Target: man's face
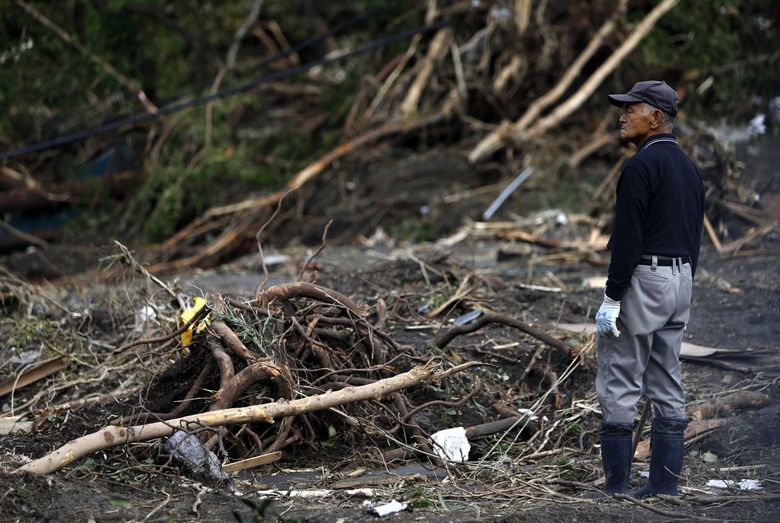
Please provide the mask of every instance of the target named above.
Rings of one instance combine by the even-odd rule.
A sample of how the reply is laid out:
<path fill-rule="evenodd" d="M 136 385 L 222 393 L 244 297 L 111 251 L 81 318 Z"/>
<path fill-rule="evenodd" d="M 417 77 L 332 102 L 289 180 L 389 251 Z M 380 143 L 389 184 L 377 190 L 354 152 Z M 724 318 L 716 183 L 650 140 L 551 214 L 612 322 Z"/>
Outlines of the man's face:
<path fill-rule="evenodd" d="M 658 124 L 658 120 L 655 110 L 646 111 L 642 102 L 637 103 L 628 103 L 623 106 L 619 119 L 619 135 L 621 140 L 631 142 L 637 145 L 641 143 L 649 136 L 657 132 Z"/>

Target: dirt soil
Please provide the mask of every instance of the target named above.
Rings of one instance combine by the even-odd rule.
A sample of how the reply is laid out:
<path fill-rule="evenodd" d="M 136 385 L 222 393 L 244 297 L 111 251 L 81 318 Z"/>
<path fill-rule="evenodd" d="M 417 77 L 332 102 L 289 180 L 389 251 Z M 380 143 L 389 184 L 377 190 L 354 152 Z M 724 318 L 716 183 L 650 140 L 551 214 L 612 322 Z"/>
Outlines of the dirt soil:
<path fill-rule="evenodd" d="M 62 284 L 44 291 L 30 284 L 7 280 L 2 292 L 3 377 L 15 373 L 11 359 L 32 351 L 68 350 L 82 358 L 63 372 L 0 399 L 4 414 L 14 407 L 34 429 L 0 437 L 0 521 L 296 521 L 329 522 L 371 519 L 365 503 L 408 502 L 409 508 L 381 519 L 392 521 L 643 521 L 670 520 L 775 521 L 780 497 L 780 385 L 780 280 L 777 276 L 780 235 L 775 231 L 750 244 L 748 253 L 723 258 L 705 240 L 694 290 L 693 315 L 685 338 L 689 343 L 736 350 L 727 357 L 682 361 L 689 406 L 741 391 L 764 393 L 771 399 L 759 406 L 718 413 L 729 424 L 688 442 L 682 482 L 684 496 L 677 500 L 653 499 L 642 504 L 612 500 L 598 503 L 581 498 L 582 493 L 599 486 L 598 430 L 599 418 L 593 387 L 595 368 L 592 334 L 572 334 L 555 325 L 591 323 L 603 290 L 583 285 L 586 279 L 605 275 L 606 267 L 547 255 L 545 249 L 490 239 L 468 239 L 451 247 L 424 243 L 407 248 L 377 236 L 369 246 L 328 247 L 317 259 L 316 281 L 366 304 L 381 299 L 396 307 L 386 330 L 400 343 L 428 351 L 432 338 L 454 318 L 479 307 L 506 314 L 554 334 L 579 354 L 574 360 L 509 327 L 492 325 L 456 339 L 436 355 L 458 364 L 471 359 L 488 365 L 476 367 L 459 383 L 465 387 L 479 377 L 483 386 L 470 402 L 418 421 L 429 432 L 454 426 L 468 426 L 500 418 L 489 406 L 493 400 L 528 408 L 547 391 L 536 412 L 549 431 L 547 440 L 496 435 L 473 440 L 469 462 L 446 467 L 423 460 L 383 465 L 370 445 L 359 449 L 347 444 L 359 435 L 339 434 L 329 440 L 287 451 L 281 461 L 243 472 L 223 484 L 194 476 L 175 465 L 157 441 L 105 450 L 47 476 L 13 473 L 17 467 L 133 411 L 140 397 L 135 385 L 145 384 L 176 361 L 171 352 L 152 347 L 137 351 L 118 368 L 100 373 L 100 363 L 114 348 L 144 332 L 137 315 L 140 304 L 162 294 L 155 284 L 142 280 Z M 256 254 L 215 270 L 190 272 L 165 279 L 183 293 L 252 296 L 262 275 Z M 424 313 L 454 294 L 469 273 L 479 275 L 477 287 L 446 314 L 430 319 Z M 289 248 L 289 261 L 272 266 L 269 284 L 292 280 L 308 252 Z M 340 488 L 317 499 L 292 499 L 289 491 L 343 487 L 345 479 L 374 492 L 364 497 Z M 759 480 L 761 490 L 717 489 L 705 485 L 712 480 Z M 549 371 L 562 376 L 578 362 L 556 392 L 550 392 Z M 637 461 L 631 483 L 638 485 L 648 462 Z M 77 406 L 77 401 L 103 394 L 102 402 Z M 61 309 L 81 312 L 66 319 Z M 529 366 L 536 352 L 542 357 Z"/>

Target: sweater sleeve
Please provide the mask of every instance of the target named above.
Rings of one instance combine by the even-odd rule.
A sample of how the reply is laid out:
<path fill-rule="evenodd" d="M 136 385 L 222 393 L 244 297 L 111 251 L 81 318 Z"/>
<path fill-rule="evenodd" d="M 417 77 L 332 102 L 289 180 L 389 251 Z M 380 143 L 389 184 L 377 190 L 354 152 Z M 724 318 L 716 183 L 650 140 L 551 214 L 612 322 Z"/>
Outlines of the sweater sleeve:
<path fill-rule="evenodd" d="M 636 161 L 630 161 L 623 170 L 618 184 L 615 211 L 615 222 L 614 231 L 610 239 L 611 257 L 605 294 L 615 300 L 621 300 L 630 282 L 634 269 L 641 258 L 643 246 L 643 227 L 648 208 L 651 191 L 651 181 L 646 169 Z"/>

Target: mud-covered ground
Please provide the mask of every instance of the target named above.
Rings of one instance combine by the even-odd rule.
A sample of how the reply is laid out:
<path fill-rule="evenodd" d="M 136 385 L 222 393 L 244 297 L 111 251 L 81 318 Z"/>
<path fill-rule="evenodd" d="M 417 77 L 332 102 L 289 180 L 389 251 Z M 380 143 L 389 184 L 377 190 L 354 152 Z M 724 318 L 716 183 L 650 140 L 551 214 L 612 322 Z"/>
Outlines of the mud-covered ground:
<path fill-rule="evenodd" d="M 629 501 L 591 502 L 580 495 L 599 486 L 598 428 L 599 416 L 593 388 L 595 366 L 592 335 L 571 333 L 560 325 L 592 323 L 603 290 L 583 282 L 604 275 L 607 267 L 540 247 L 472 235 L 450 246 L 421 242 L 409 247 L 380 235 L 364 240 L 365 246 L 330 245 L 317 257 L 308 277 L 365 305 L 384 300 L 390 311 L 386 331 L 400 343 L 426 353 L 435 334 L 452 326 L 449 320 L 479 308 L 519 319 L 560 338 L 578 355 L 574 360 L 509 327 L 492 325 L 458 337 L 435 355 L 456 364 L 472 360 L 485 365 L 464 371 L 457 394 L 464 395 L 479 377 L 482 389 L 467 403 L 438 411 L 419 421 L 428 432 L 500 419 L 490 405 L 497 400 L 520 409 L 536 404 L 545 437 L 531 439 L 503 433 L 473 440 L 469 462 L 443 468 L 424 459 L 384 464 L 370 442 L 360 434 L 338 433 L 330 439 L 291 448 L 280 461 L 240 473 L 225 485 L 195 478 L 175 465 L 157 441 L 104 450 L 45 477 L 12 472 L 22 464 L 135 411 L 149 384 L 180 357 L 170 346 L 133 348 L 123 360 L 111 355 L 116 346 L 149 333 L 137 314 L 145 303 L 160 303 L 166 296 L 157 284 L 145 278 L 76 279 L 42 287 L 2 274 L 1 379 L 15 375 L 30 359 L 71 355 L 68 368 L 0 399 L 1 412 L 23 414 L 21 421 L 33 421 L 33 431 L 0 436 L 0 521 L 355 521 L 373 518 L 364 503 L 409 502 L 410 509 L 383 518 L 392 521 L 651 521 L 660 520 L 774 521 L 780 497 L 780 402 L 780 279 L 777 275 L 780 235 L 775 229 L 729 257 L 718 255 L 705 237 L 695 285 L 693 311 L 685 340 L 696 345 L 735 350 L 727 356 L 683 360 L 684 379 L 690 407 L 742 391 L 767 394 L 770 400 L 755 408 L 726 409 L 716 415 L 729 423 L 688 443 L 680 500 L 652 499 L 642 506 Z M 167 285 L 184 294 L 252 296 L 263 276 L 256 253 L 214 270 L 196 270 L 162 277 Z M 3 259 L 11 274 L 56 277 L 89 259 L 114 268 L 116 247 L 93 249 L 65 247 L 17 254 Z M 753 188 L 766 197 L 763 207 L 775 219 L 780 218 L 772 148 L 767 148 L 758 165 L 748 164 Z M 265 255 L 285 254 L 289 258 L 271 266 L 268 285 L 293 280 L 311 252 L 291 247 Z M 761 490 L 719 489 L 706 486 L 712 480 L 759 480 Z M 468 277 L 471 283 L 465 296 L 442 314 L 431 317 L 426 314 L 455 294 Z M 334 489 L 322 498 L 290 499 L 286 491 Z M 341 233 L 371 235 L 376 223 L 344 225 Z M 731 240 L 741 236 L 750 225 L 730 217 Z M 170 331 L 173 313 L 166 309 L 155 333 Z M 475 214 L 451 204 L 446 213 L 452 219 Z M 637 460 L 632 481 L 637 486 L 648 462 Z M 374 489 L 368 497 L 349 493 L 346 486 Z M 549 371 L 563 378 L 556 393 L 550 388 Z M 95 406 L 78 406 L 79 400 L 102 397 Z M 484 209 L 484 202 L 467 201 L 470 206 Z M 413 205 L 430 200 L 418 194 Z"/>
<path fill-rule="evenodd" d="M 416 508 L 386 517 L 396 521 L 532 521 L 562 520 L 599 521 L 608 516 L 628 521 L 679 519 L 744 520 L 770 521 L 778 500 L 780 409 L 776 401 L 759 409 L 725 413 L 734 423 L 689 444 L 684 481 L 690 502 L 650 501 L 647 508 L 628 502 L 595 503 L 578 499 L 583 490 L 572 482 L 590 484 L 597 479 L 598 455 L 593 446 L 599 415 L 586 415 L 580 441 L 563 440 L 564 452 L 514 466 L 509 457 L 504 470 L 485 475 L 478 457 L 494 441 L 474 442 L 476 457 L 469 464 L 451 467 L 449 471 L 426 464 L 401 469 L 372 467 L 363 477 L 375 492 L 370 501 L 408 500 Z M 315 500 L 274 499 L 267 508 L 260 508 L 259 489 L 327 489 L 349 471 L 367 462 L 363 449 L 329 447 L 256 469 L 230 486 L 202 486 L 159 458 L 152 444 L 106 451 L 49 476 L 16 475 L 10 472 L 27 457 L 35 458 L 74 437 L 99 428 L 123 409 L 132 398 L 91 408 L 48 413 L 51 419 L 30 434 L 4 435 L 0 441 L 3 469 L 0 481 L 3 501 L 0 516 L 3 521 L 189 521 L 259 521 L 264 511 L 266 519 L 289 521 L 356 521 L 368 518 L 363 498 L 339 493 Z M 455 246 L 444 260 L 435 246 L 420 246 L 413 252 L 379 247 L 327 249 L 319 258 L 318 282 L 362 300 L 394 294 L 414 306 L 423 306 L 432 296 L 454 291 L 434 275 L 450 271 L 461 278 L 474 270 L 492 282 L 452 312 L 461 314 L 479 304 L 527 321 L 566 339 L 572 336 L 554 328 L 556 323 L 590 323 L 602 291 L 581 285 L 586 278 L 603 274 L 604 268 L 578 263 L 536 263 L 530 278 L 524 258 L 496 261 L 506 244 L 477 240 Z M 697 345 L 750 350 L 761 354 L 705 362 L 684 361 L 684 375 L 690 402 L 715 398 L 728 391 L 755 390 L 778 397 L 778 344 L 780 325 L 780 291 L 776 272 L 780 238 L 772 234 L 761 240 L 759 254 L 725 260 L 705 246 L 695 287 L 694 314 L 686 338 Z M 538 345 L 531 338 L 505 327 L 487 327 L 473 334 L 457 338 L 447 349 L 449 359 L 477 359 L 494 365 L 478 371 L 492 397 L 519 398 L 519 391 L 532 396 L 544 388 L 543 377 L 532 371 L 525 385 L 516 382 Z M 204 291 L 251 295 L 261 275 L 252 256 L 225 269 L 181 277 L 181 286 L 196 285 Z M 446 321 L 419 316 L 395 320 L 389 330 L 401 342 L 425 345 Z M 583 357 L 584 364 L 561 389 L 565 401 L 592 399 L 593 351 Z M 700 503 L 709 479 L 759 479 L 763 489 L 757 492 L 719 491 L 725 498 L 717 503 Z M 468 424 L 491 416 L 474 402 L 452 415 L 450 422 Z M 273 268 L 270 281 L 282 281 L 294 274 L 295 266 Z M 564 363 L 553 354 L 546 356 L 550 368 L 561 369 Z M 375 485 L 371 478 L 397 476 L 396 483 Z M 525 282 L 561 290 L 527 290 Z M 571 337 L 572 346 L 587 347 L 587 339 Z M 555 418 L 554 408 L 547 404 L 543 410 Z M 638 463 L 634 470 L 646 470 L 646 463 Z"/>

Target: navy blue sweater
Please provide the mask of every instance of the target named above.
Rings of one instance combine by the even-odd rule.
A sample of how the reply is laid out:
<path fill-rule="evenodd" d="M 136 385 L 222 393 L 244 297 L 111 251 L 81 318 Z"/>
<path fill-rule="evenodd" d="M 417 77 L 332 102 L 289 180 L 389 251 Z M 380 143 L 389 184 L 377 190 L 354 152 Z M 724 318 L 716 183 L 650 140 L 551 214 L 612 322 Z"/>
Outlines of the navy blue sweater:
<path fill-rule="evenodd" d="M 614 231 L 607 247 L 612 250 L 606 289 L 606 295 L 615 300 L 621 300 L 629 284 L 634 270 L 643 255 L 656 255 L 672 257 L 685 256 L 690 257 L 692 272 L 695 273 L 699 253 L 704 207 L 704 187 L 699 172 L 687 155 L 679 148 L 673 134 L 657 134 L 647 139 L 639 148 L 636 154 L 626 162 L 617 185 Z"/>

